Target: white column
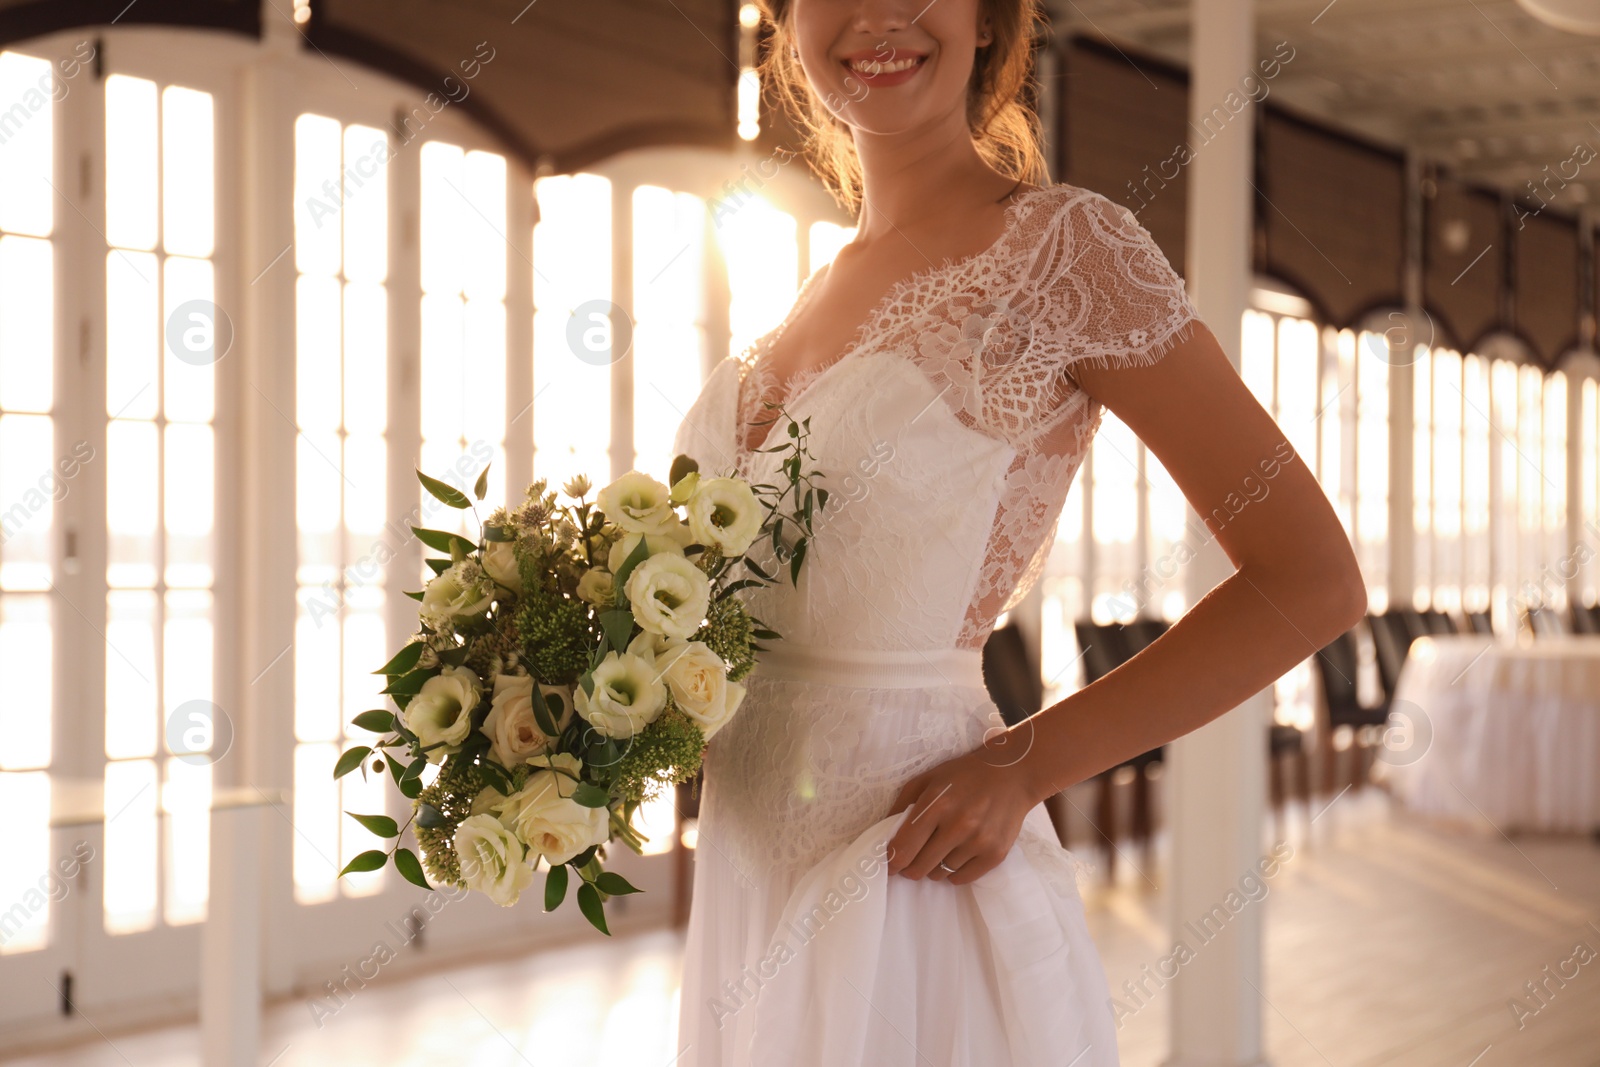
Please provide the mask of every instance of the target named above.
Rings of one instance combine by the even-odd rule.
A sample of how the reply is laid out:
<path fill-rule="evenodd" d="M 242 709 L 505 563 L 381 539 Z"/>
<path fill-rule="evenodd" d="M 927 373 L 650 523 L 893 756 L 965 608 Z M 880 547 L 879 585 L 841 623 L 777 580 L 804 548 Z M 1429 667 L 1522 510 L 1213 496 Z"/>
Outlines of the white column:
<path fill-rule="evenodd" d="M 533 476 L 533 422 L 534 375 L 532 234 L 534 222 L 533 176 L 519 160 L 511 158 L 508 165 L 507 264 L 507 398 L 506 465 L 508 506 L 518 500 Z"/>
<path fill-rule="evenodd" d="M 1261 855 L 1266 736 L 1270 688 L 1170 746 L 1167 805 L 1172 833 L 1171 920 L 1174 942 L 1183 941 L 1193 953 L 1172 984 L 1168 1067 L 1249 1067 L 1262 1063 L 1261 907 L 1247 904 L 1202 943 L 1191 925 L 1221 905 L 1246 874 L 1256 874 Z M 1188 258 L 1186 274 L 1196 308 L 1237 368 L 1251 280 L 1250 252 L 1254 108 L 1246 108 L 1206 141 L 1191 164 L 1187 224 Z M 1190 113 L 1194 138 L 1202 116 L 1223 103 L 1256 64 L 1252 0 L 1195 0 L 1192 9 Z M 1187 568 L 1188 601 L 1194 603 L 1233 571 L 1218 543 L 1210 539 Z"/>
<path fill-rule="evenodd" d="M 633 303 L 633 193 L 637 179 L 624 167 L 612 174 L 612 292 L 611 367 L 612 417 L 610 466 L 612 479 L 619 478 L 635 465 L 636 458 L 634 431 L 634 376 L 633 325 L 636 321 Z M 628 345 L 627 352 L 621 351 L 624 344 Z"/>
<path fill-rule="evenodd" d="M 222 361 L 221 373 L 239 377 L 237 439 L 249 444 L 242 452 L 238 558 L 247 561 L 240 574 L 242 692 L 234 716 L 236 754 L 249 760 L 238 768 L 237 783 L 287 789 L 292 785 L 296 536 L 295 499 L 295 273 L 292 173 L 294 57 L 300 37 L 284 16 L 263 5 L 263 50 L 239 75 L 238 189 L 234 199 L 239 211 L 237 274 L 241 299 L 232 312 L 236 331 L 235 350 Z M 260 835 L 262 881 L 259 901 L 276 929 L 288 929 L 294 909 L 291 878 L 293 829 L 274 814 Z M 292 957 L 280 946 L 268 945 L 257 959 L 264 959 L 267 989 L 280 993 L 292 985 Z M 232 881 L 214 885 L 209 924 L 225 924 L 230 912 L 218 897 L 239 887 Z"/>

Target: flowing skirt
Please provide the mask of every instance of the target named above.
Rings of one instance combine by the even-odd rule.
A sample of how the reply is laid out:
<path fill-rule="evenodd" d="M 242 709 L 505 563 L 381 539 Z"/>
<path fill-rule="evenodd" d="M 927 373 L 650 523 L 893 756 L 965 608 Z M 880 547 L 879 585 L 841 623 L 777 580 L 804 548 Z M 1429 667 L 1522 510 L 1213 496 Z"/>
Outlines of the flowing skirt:
<path fill-rule="evenodd" d="M 781 644 L 762 656 L 739 712 L 712 740 L 706 753 L 679 1019 L 679 1067 L 1116 1067 L 1118 1055 L 1109 991 L 1077 890 L 1073 858 L 1059 843 L 1042 803 L 1028 813 L 1018 840 L 1002 864 L 967 886 L 886 874 L 887 844 L 908 812 L 888 813 L 905 780 L 978 745 L 1004 722 L 984 687 L 978 650 L 918 652 L 800 649 Z"/>

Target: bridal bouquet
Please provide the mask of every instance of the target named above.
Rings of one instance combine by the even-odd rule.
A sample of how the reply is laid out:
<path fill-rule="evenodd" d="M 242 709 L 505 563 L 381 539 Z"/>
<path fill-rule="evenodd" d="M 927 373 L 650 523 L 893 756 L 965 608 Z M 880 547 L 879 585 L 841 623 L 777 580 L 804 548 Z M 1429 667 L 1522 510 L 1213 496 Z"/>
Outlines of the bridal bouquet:
<path fill-rule="evenodd" d="M 498 508 L 479 523 L 480 539 L 413 527 L 422 543 L 442 555 L 425 561 L 435 574 L 422 591 L 406 594 L 420 602 L 418 631 L 378 673 L 396 709 L 363 711 L 352 723 L 382 738 L 342 753 L 333 775 L 388 771 L 412 809 L 405 826 L 386 815 L 350 815 L 392 847 L 362 852 L 341 873 L 376 870 L 392 858 L 402 877 L 426 889 L 435 881 L 480 892 L 504 907 L 516 902 L 544 862 L 544 910 L 558 908 L 576 871 L 578 908 L 591 924 L 607 935 L 603 901 L 640 890 L 602 866 L 605 845 L 618 839 L 638 853 L 644 840 L 631 824 L 640 804 L 697 775 L 706 743 L 738 711 L 761 641 L 781 637 L 746 612 L 739 591 L 779 581 L 746 555 L 756 542 L 770 538 L 777 561 L 796 582 L 811 533 L 811 517 L 828 499 L 801 468 L 807 425 L 789 421 L 787 443 L 762 451 L 792 450 L 782 467 L 786 485 L 752 485 L 736 477 L 702 477 L 690 456 L 674 459 L 668 486 L 635 469 L 600 490 L 589 502 L 590 482 L 582 474 L 563 485 L 566 503 L 536 480 L 515 509 Z M 446 506 L 477 512 L 466 493 L 418 471 L 423 486 Z M 409 826 L 422 856 L 398 844 Z M 473 489 L 481 502 L 487 489 L 487 467 Z"/>

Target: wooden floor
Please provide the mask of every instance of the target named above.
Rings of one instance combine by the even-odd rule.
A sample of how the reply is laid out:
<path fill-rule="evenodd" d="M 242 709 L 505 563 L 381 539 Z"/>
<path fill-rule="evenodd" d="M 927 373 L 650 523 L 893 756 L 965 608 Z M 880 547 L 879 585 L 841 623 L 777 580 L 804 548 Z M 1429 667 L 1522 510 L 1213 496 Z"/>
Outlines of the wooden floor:
<path fill-rule="evenodd" d="M 1600 1067 L 1600 847 L 1586 838 L 1524 836 L 1509 841 L 1492 828 L 1445 828 L 1391 812 L 1380 790 L 1346 794 L 1324 810 L 1292 809 L 1285 837 L 1294 850 L 1261 899 L 1267 930 L 1263 1011 L 1268 1053 L 1273 1067 Z M 371 1063 L 395 1067 L 450 1064 L 666 1067 L 674 1061 L 681 934 L 664 930 L 607 943 L 597 941 L 524 959 L 372 985 L 319 1028 L 301 1000 L 275 1005 L 267 1015 L 261 1063 L 281 1067 Z M 1082 887 L 1113 991 L 1125 1008 L 1119 1035 L 1124 1067 L 1155 1067 L 1163 1060 L 1169 989 L 1127 992 L 1123 986 L 1170 952 L 1158 864 L 1130 851 L 1113 888 L 1087 873 Z M 64 1052 L 4 1062 L 32 1067 L 175 1067 L 197 1063 L 198 1036 L 192 1027 L 122 1035 Z M 1568 981 L 1547 980 L 1542 1005 L 1525 986 L 1565 967 Z"/>

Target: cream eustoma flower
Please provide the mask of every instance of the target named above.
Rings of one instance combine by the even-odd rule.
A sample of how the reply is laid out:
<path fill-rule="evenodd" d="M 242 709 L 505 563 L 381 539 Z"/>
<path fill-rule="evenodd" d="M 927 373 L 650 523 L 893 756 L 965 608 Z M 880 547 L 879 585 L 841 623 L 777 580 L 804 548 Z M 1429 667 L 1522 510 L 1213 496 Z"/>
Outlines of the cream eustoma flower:
<path fill-rule="evenodd" d="M 520 594 L 523 590 L 522 581 L 513 541 L 488 541 L 483 550 L 483 569 L 498 585 Z"/>
<path fill-rule="evenodd" d="M 503 907 L 515 904 L 522 891 L 532 883 L 535 872 L 526 857 L 524 845 L 511 830 L 492 814 L 475 814 L 462 821 L 453 838 L 454 847 L 460 862 L 461 877 L 467 888 L 485 893 L 492 900 Z"/>
<path fill-rule="evenodd" d="M 559 733 L 570 721 L 573 708 L 570 696 L 564 687 L 538 685 L 535 698 L 535 680 L 529 675 L 498 674 L 495 678 L 490 710 L 480 729 L 491 741 L 490 756 L 503 767 L 511 768 L 549 750 L 556 739 L 545 734 L 538 724 L 533 699 L 545 700 L 547 694 L 560 697 L 562 713 L 552 715 Z"/>
<path fill-rule="evenodd" d="M 434 577 L 426 586 L 419 610 L 421 619 L 438 630 L 441 624 L 484 614 L 493 602 L 494 584 L 474 560 L 462 559 Z"/>
<path fill-rule="evenodd" d="M 632 470 L 600 490 L 595 501 L 603 514 L 625 532 L 647 534 L 664 532 L 671 526 L 681 525 L 671 503 L 669 488 L 656 479 L 640 471 Z"/>
<path fill-rule="evenodd" d="M 745 696 L 745 686 L 728 679 L 725 662 L 704 641 L 678 642 L 657 655 L 656 662 L 677 706 L 698 726 L 707 741 L 730 720 Z"/>
<path fill-rule="evenodd" d="M 570 799 L 578 780 L 562 772 L 580 773 L 581 764 L 577 757 L 567 753 L 534 757 L 528 762 L 547 769 L 533 771 L 523 788 L 497 805 L 501 822 L 529 847 L 531 854 L 542 855 L 553 867 L 566 862 L 593 845 L 604 843 L 609 837 L 609 813 L 606 807 L 588 807 Z"/>
<path fill-rule="evenodd" d="M 445 666 L 438 675 L 425 681 L 405 709 L 404 719 L 407 729 L 416 734 L 421 746 L 441 745 L 426 752 L 428 762 L 439 763 L 448 755 L 458 751 L 471 731 L 471 714 L 481 700 L 481 686 L 478 677 L 470 668 Z"/>
<path fill-rule="evenodd" d="M 575 592 L 579 598 L 599 608 L 608 609 L 615 603 L 615 577 L 612 571 L 596 567 L 585 572 L 580 578 Z"/>
<path fill-rule="evenodd" d="M 760 533 L 763 520 L 762 508 L 749 484 L 740 479 L 729 477 L 715 477 L 699 481 L 687 504 L 688 527 L 697 543 L 718 546 L 725 557 L 737 557 L 744 554 Z"/>
<path fill-rule="evenodd" d="M 685 557 L 664 552 L 650 556 L 634 568 L 625 584 L 626 593 L 635 619 L 643 629 L 669 637 L 688 638 L 699 629 L 705 618 L 710 602 L 710 582 L 705 572 Z"/>
<path fill-rule="evenodd" d="M 593 694 L 586 693 L 582 685 L 576 687 L 574 698 L 577 712 L 602 735 L 615 738 L 630 738 L 658 717 L 665 708 L 666 684 L 658 678 L 654 659 L 612 649 L 592 672 Z"/>
<path fill-rule="evenodd" d="M 685 547 L 693 541 L 693 535 L 687 526 L 677 522 L 673 527 L 646 535 L 625 531 L 613 544 L 608 553 L 607 566 L 613 575 L 620 569 L 641 539 L 645 540 L 647 557 L 662 553 L 668 553 L 683 556 Z"/>

